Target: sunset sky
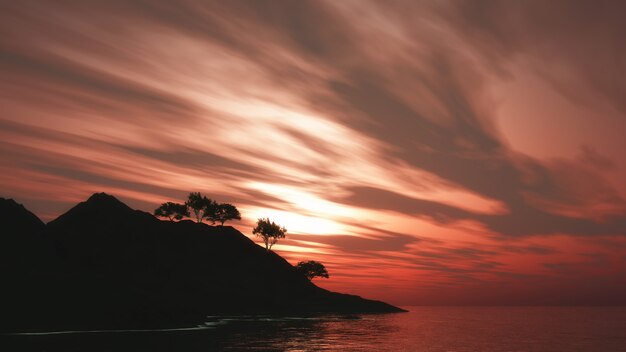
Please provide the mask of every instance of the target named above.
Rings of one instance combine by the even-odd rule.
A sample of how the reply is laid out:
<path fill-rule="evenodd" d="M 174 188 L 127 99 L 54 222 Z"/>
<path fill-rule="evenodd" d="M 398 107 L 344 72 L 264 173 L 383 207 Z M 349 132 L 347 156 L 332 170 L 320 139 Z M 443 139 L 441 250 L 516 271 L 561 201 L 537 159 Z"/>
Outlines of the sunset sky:
<path fill-rule="evenodd" d="M 48 222 L 94 192 L 108 192 L 134 208 L 152 212 L 163 201 L 183 201 L 189 191 L 198 191 L 218 201 L 238 205 L 244 220 L 232 224 L 249 236 L 255 219 L 266 216 L 288 228 L 288 237 L 273 248 L 292 263 L 316 259 L 326 264 L 332 278 L 315 280 L 321 287 L 402 304 L 626 304 L 626 1 L 154 1 L 0 1 L 0 196 L 13 198 Z"/>

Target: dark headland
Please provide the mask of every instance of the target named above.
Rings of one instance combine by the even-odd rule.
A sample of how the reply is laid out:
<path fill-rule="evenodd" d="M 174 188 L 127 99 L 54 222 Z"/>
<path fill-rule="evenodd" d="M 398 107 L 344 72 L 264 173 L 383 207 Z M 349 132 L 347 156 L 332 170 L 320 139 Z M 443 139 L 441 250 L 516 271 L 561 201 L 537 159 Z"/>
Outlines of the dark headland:
<path fill-rule="evenodd" d="M 231 226 L 211 226 L 186 220 L 178 222 L 162 221 L 145 212 L 134 210 L 110 195 L 99 192 L 47 224 L 13 200 L 0 198 L 0 266 L 2 285 L 0 301 L 2 316 L 0 331 L 38 331 L 72 329 L 164 328 L 200 324 L 207 315 L 234 314 L 346 314 L 400 312 L 404 310 L 382 302 L 328 291 L 313 284 L 285 260 L 274 252 L 268 252 Z"/>

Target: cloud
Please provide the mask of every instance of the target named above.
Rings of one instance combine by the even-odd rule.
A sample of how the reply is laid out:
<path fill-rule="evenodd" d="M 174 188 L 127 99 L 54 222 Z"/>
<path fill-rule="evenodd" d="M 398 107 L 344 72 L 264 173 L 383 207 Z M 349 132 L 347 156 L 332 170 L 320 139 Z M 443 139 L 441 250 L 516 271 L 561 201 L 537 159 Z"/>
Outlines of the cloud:
<path fill-rule="evenodd" d="M 548 3 L 537 2 L 506 4 L 495 1 L 483 1 L 478 3 L 471 1 L 454 2 L 449 8 L 449 22 L 462 33 L 463 37 L 482 50 L 500 59 L 495 62 L 502 64 L 508 59 L 526 60 L 564 94 L 578 103 L 583 102 L 593 105 L 597 104 L 596 100 L 603 100 L 624 112 L 625 106 L 624 74 L 625 62 L 618 59 L 626 54 L 626 47 L 620 44 L 626 27 L 619 14 L 626 10 L 626 6 L 622 3 L 608 0 L 591 3 L 586 1 L 552 1 Z"/>
<path fill-rule="evenodd" d="M 564 233 L 578 235 L 592 235 L 597 234 L 624 235 L 626 217 L 614 218 L 604 222 L 599 222 L 577 217 L 562 216 L 531 207 L 523 203 L 517 207 L 511 207 L 511 212 L 507 214 L 486 215 L 474 213 L 435 202 L 412 198 L 399 194 L 375 188 L 353 188 L 350 195 L 338 201 L 351 205 L 396 211 L 413 216 L 426 217 L 443 224 L 461 220 L 475 220 L 484 224 L 489 228 L 499 234 L 513 236 L 522 236 Z"/>
<path fill-rule="evenodd" d="M 415 282 L 440 289 L 466 285 L 468 292 L 511 280 L 552 280 L 553 269 L 539 264 L 536 257 L 550 257 L 544 263 L 571 263 L 582 244 L 602 247 L 598 251 L 612 257 L 609 242 L 621 246 L 626 227 L 626 190 L 620 182 L 626 163 L 619 151 L 626 147 L 618 132 L 624 128 L 626 112 L 623 5 L 616 2 L 528 2 L 464 1 L 421 3 L 400 1 L 384 4 L 374 1 L 173 2 L 140 0 L 49 4 L 37 2 L 3 4 L 0 16 L 0 58 L 2 115 L 0 119 L 0 193 L 22 200 L 49 219 L 92 192 L 109 191 L 148 211 L 161 201 L 181 200 L 187 191 L 200 191 L 237 204 L 250 218 L 241 224 L 245 232 L 255 217 L 271 215 L 290 226 L 294 238 L 280 249 L 293 262 L 304 253 L 327 262 L 337 275 L 365 291 L 393 277 L 397 296 L 407 286 L 415 297 L 423 297 Z M 575 145 L 575 154 L 540 153 L 554 144 Z M 575 268 L 589 276 L 588 265 L 583 263 Z M 349 269 L 357 261 L 361 263 L 358 274 Z M 543 101 L 526 92 L 542 92 Z M 513 127 L 526 126 L 527 134 Z"/>

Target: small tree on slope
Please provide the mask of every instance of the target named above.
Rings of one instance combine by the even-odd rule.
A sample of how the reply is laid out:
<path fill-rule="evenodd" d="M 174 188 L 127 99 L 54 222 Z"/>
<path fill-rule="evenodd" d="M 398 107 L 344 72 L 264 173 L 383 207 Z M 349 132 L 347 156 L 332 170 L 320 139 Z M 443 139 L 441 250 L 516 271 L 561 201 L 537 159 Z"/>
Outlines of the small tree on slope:
<path fill-rule="evenodd" d="M 216 202 L 202 195 L 198 192 L 193 192 L 188 195 L 188 198 L 185 204 L 194 215 L 194 216 L 199 224 L 204 218 L 208 218 L 210 221 L 210 217 L 214 213 L 217 206 Z"/>
<path fill-rule="evenodd" d="M 158 217 L 164 217 L 169 218 L 170 221 L 181 220 L 182 218 L 190 215 L 187 206 L 184 204 L 175 203 L 171 202 L 162 203 L 161 206 L 154 211 L 154 215 Z"/>
<path fill-rule="evenodd" d="M 226 203 L 221 203 L 214 207 L 213 212 L 206 217 L 214 223 L 219 222 L 223 226 L 226 221 L 233 220 L 241 220 L 241 215 L 237 208 L 234 205 Z"/>
<path fill-rule="evenodd" d="M 295 267 L 297 271 L 303 274 L 307 279 L 311 280 L 316 277 L 330 278 L 325 266 L 321 263 L 316 261 L 302 261 L 298 263 Z"/>
<path fill-rule="evenodd" d="M 262 238 L 264 242 L 266 251 L 270 252 L 271 248 L 279 239 L 284 238 L 287 231 L 285 228 L 271 221 L 267 218 L 259 218 L 256 226 L 253 230 L 253 234 Z"/>

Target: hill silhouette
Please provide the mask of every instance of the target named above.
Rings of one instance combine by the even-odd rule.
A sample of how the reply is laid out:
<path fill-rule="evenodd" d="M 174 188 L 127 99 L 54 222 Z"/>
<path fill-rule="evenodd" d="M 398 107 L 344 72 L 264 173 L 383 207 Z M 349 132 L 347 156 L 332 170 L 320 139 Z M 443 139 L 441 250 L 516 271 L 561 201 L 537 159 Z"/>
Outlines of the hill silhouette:
<path fill-rule="evenodd" d="M 4 277 L 8 276 L 23 275 L 27 273 L 33 273 L 48 269 L 50 264 L 54 261 L 53 256 L 54 250 L 51 242 L 45 236 L 45 232 L 46 226 L 40 219 L 12 199 L 6 199 L 0 198 L 0 223 L 2 235 L 0 237 L 0 271 Z"/>
<path fill-rule="evenodd" d="M 5 276 L 5 297 L 0 302 L 7 313 L 0 328 L 6 331 L 77 328 L 106 328 L 165 327 L 202 322 L 206 315 L 231 314 L 262 314 L 369 313 L 397 312 L 402 310 L 382 302 L 331 292 L 314 285 L 278 254 L 267 251 L 230 226 L 212 226 L 187 220 L 178 222 L 162 221 L 147 213 L 132 209 L 112 196 L 98 192 L 46 225 L 26 209 L 12 200 L 0 199 L 0 209 L 3 231 L 1 242 L 6 261 L 2 267 L 11 273 Z"/>

